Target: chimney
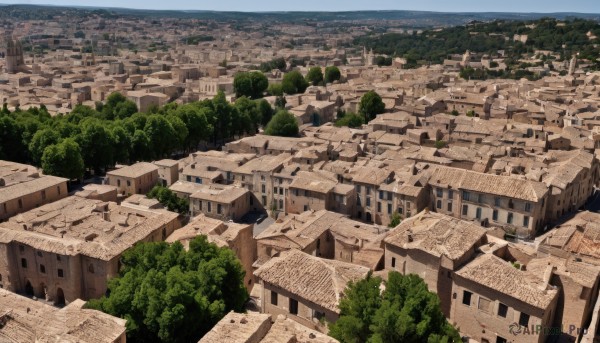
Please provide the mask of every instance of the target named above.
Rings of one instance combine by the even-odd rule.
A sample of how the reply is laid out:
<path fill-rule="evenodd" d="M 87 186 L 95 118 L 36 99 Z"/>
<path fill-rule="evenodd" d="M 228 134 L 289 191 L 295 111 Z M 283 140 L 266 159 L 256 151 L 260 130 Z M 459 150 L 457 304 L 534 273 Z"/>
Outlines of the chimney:
<path fill-rule="evenodd" d="M 551 278 L 553 274 L 555 267 L 549 263 L 548 264 L 544 273 L 543 278 L 543 282 L 539 287 L 540 290 L 546 290 L 550 283 Z"/>

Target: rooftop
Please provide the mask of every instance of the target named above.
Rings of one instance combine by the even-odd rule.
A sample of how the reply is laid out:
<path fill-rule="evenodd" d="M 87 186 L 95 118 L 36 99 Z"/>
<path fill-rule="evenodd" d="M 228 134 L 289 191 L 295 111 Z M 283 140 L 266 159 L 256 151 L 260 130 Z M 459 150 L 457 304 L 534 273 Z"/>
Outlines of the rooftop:
<path fill-rule="evenodd" d="M 65 255 L 83 255 L 103 260 L 109 260 L 118 255 L 159 228 L 177 220 L 178 214 L 164 210 L 146 210 L 124 207 L 112 202 L 105 202 L 72 196 L 18 215 L 13 217 L 8 221 L 0 224 L 0 242 L 7 243 L 14 241 L 25 244 L 40 250 Z"/>
<path fill-rule="evenodd" d="M 128 166 L 115 170 L 108 172 L 107 175 L 114 176 L 118 176 L 130 178 L 136 178 L 145 175 L 154 171 L 158 171 L 158 167 L 151 163 L 144 162 L 140 162 L 135 164 Z"/>
<path fill-rule="evenodd" d="M 547 286 L 541 278 L 534 274 L 529 272 L 519 270 L 506 261 L 492 254 L 483 254 L 458 271 L 456 274 L 466 279 L 511 297 L 540 309 L 545 310 L 557 295 L 558 291 Z"/>
<path fill-rule="evenodd" d="M 113 343 L 125 332 L 125 320 L 111 316 L 95 310 L 82 309 L 85 302 L 79 300 L 75 300 L 65 307 L 60 309 L 21 296 L 0 288 L 0 321 L 5 321 L 4 325 L 0 326 L 0 342 L 12 343 L 33 342 L 96 343 Z"/>
<path fill-rule="evenodd" d="M 344 262 L 322 259 L 293 249 L 281 253 L 280 257 L 273 258 L 256 270 L 254 274 L 265 282 L 274 285 L 336 313 L 339 313 L 338 304 L 348 282 L 356 281 L 365 277 L 370 269 Z"/>

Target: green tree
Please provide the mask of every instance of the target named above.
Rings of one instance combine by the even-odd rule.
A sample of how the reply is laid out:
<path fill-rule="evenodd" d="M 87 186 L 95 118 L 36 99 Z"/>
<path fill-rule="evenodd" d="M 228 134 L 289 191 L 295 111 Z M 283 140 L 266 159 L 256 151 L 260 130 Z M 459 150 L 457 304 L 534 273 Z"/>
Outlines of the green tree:
<path fill-rule="evenodd" d="M 273 83 L 268 86 L 267 93 L 272 96 L 281 96 L 284 94 L 283 91 L 281 83 Z"/>
<path fill-rule="evenodd" d="M 449 324 L 441 311 L 438 296 L 428 290 L 424 281 L 416 275 L 404 275 L 393 271 L 388 273 L 388 280 L 385 284 L 385 290 L 381 292 L 380 287 L 383 281 L 378 277 L 373 277 L 370 272 L 366 278 L 355 283 L 350 283 L 346 289 L 345 296 L 340 302 L 341 315 L 337 322 L 331 325 L 329 334 L 343 343 L 354 343 L 373 342 L 380 343 L 403 342 L 429 342 L 434 343 L 461 342 L 461 338 L 456 329 Z"/>
<path fill-rule="evenodd" d="M 107 128 L 105 123 L 96 119 L 86 119 L 82 125 L 82 131 L 77 140 L 83 155 L 85 166 L 93 169 L 97 172 L 105 168 L 114 164 L 114 141 L 110 131 Z"/>
<path fill-rule="evenodd" d="M 359 104 L 359 113 L 365 118 L 365 122 L 368 122 L 376 117 L 376 115 L 383 113 L 385 110 L 385 105 L 382 100 L 378 93 L 374 91 L 369 91 L 363 95 Z"/>
<path fill-rule="evenodd" d="M 256 103 L 257 110 L 261 119 L 261 124 L 262 126 L 266 126 L 271 119 L 274 113 L 273 109 L 269 103 L 269 102 L 264 99 L 259 99 Z"/>
<path fill-rule="evenodd" d="M 140 243 L 127 251 L 121 256 L 122 266 L 117 277 L 108 281 L 108 296 L 88 302 L 87 306 L 127 320 L 127 339 L 136 342 L 196 342 L 230 311 L 242 311 L 248 296 L 243 280 L 244 272 L 241 264 L 230 249 L 218 247 L 207 240 L 206 236 L 199 236 L 190 242 L 187 252 L 179 242 L 169 244 L 164 242 Z"/>
<path fill-rule="evenodd" d="M 145 131 L 141 130 L 135 130 L 131 140 L 131 148 L 130 159 L 133 161 L 138 161 L 143 160 L 150 159 L 152 155 L 151 147 L 151 143 L 149 138 Z"/>
<path fill-rule="evenodd" d="M 0 116 L 0 159 L 3 159 L 13 161 L 24 161 L 24 157 L 26 157 L 27 147 L 24 145 L 22 137 L 23 133 L 23 128 L 12 118 L 8 116 Z"/>
<path fill-rule="evenodd" d="M 323 82 L 324 77 L 323 74 L 321 67 L 312 67 L 308 72 L 305 78 L 307 82 L 308 82 L 314 86 L 316 86 Z"/>
<path fill-rule="evenodd" d="M 175 193 L 168 188 L 160 185 L 156 185 L 147 195 L 147 197 L 152 199 L 156 199 L 164 206 L 170 211 L 177 212 L 183 214 L 189 213 L 189 201 L 183 198 L 179 198 Z"/>
<path fill-rule="evenodd" d="M 390 223 L 387 227 L 394 228 L 400 224 L 402 220 L 402 216 L 397 212 L 394 212 L 391 217 Z"/>
<path fill-rule="evenodd" d="M 34 135 L 32 139 L 29 144 L 29 151 L 34 164 L 39 166 L 41 162 L 42 156 L 47 146 L 53 145 L 58 143 L 61 138 L 58 132 L 49 128 L 37 131 Z"/>
<path fill-rule="evenodd" d="M 442 140 L 438 140 L 435 142 L 435 146 L 437 149 L 441 149 L 445 147 L 446 146 L 446 142 Z"/>
<path fill-rule="evenodd" d="M 293 94 L 304 93 L 307 87 L 308 87 L 308 83 L 299 71 L 292 71 L 285 74 L 282 81 L 282 89 L 284 93 L 292 95 Z"/>
<path fill-rule="evenodd" d="M 234 106 L 237 110 L 240 117 L 240 122 L 241 126 L 239 132 L 245 132 L 254 134 L 258 132 L 258 129 L 262 121 L 261 114 L 258 110 L 256 103 L 249 99 L 244 96 L 236 100 Z"/>
<path fill-rule="evenodd" d="M 148 138 L 150 143 L 150 150 L 153 157 L 161 158 L 170 153 L 176 142 L 177 133 L 169 121 L 164 116 L 157 114 L 155 114 L 148 117 L 144 130 L 144 131 Z"/>
<path fill-rule="evenodd" d="M 65 139 L 57 144 L 46 147 L 41 158 L 41 164 L 43 171 L 45 174 L 63 177 L 70 179 L 77 179 L 82 177 L 85 169 L 84 163 L 79 145 L 72 139 Z"/>
<path fill-rule="evenodd" d="M 330 66 L 325 69 L 325 73 L 324 78 L 325 83 L 332 83 L 336 81 L 340 80 L 341 76 L 340 69 L 336 66 Z"/>
<path fill-rule="evenodd" d="M 335 126 L 339 127 L 346 126 L 352 128 L 360 127 L 364 124 L 364 120 L 363 117 L 355 113 L 346 113 L 340 118 L 335 122 Z"/>
<path fill-rule="evenodd" d="M 131 136 L 121 125 L 117 125 L 112 128 L 111 133 L 113 138 L 114 146 L 114 158 L 115 162 L 127 163 L 129 161 L 131 146 Z"/>
<path fill-rule="evenodd" d="M 297 136 L 299 131 L 298 124 L 296 118 L 292 114 L 285 110 L 279 110 L 273 117 L 267 125 L 265 129 L 265 135 L 277 136 L 290 137 Z"/>
<path fill-rule="evenodd" d="M 233 86 L 237 97 L 241 97 L 244 96 L 255 99 L 262 97 L 264 92 L 266 91 L 269 85 L 267 77 L 261 72 L 254 71 L 252 72 L 241 72 L 236 74 L 234 78 Z"/>

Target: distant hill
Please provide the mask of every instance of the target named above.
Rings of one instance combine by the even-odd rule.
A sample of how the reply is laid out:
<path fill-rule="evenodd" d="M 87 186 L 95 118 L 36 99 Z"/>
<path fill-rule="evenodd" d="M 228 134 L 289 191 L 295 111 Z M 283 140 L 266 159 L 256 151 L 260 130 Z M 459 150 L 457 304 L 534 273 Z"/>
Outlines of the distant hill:
<path fill-rule="evenodd" d="M 182 18 L 224 21 L 236 20 L 240 21 L 249 20 L 257 20 L 291 22 L 314 21 L 355 21 L 378 20 L 395 20 L 406 21 L 413 27 L 429 27 L 462 25 L 474 21 L 490 21 L 498 19 L 507 20 L 533 20 L 548 17 L 559 19 L 578 18 L 600 21 L 600 14 L 578 13 L 521 13 L 477 12 L 455 13 L 392 10 L 386 11 L 319 12 L 233 12 L 166 10 L 144 10 L 121 8 L 87 7 L 86 6 L 70 7 L 34 5 L 1 5 L 0 18 L 25 19 L 49 19 L 55 16 L 68 14 L 82 16 L 89 15 L 93 13 L 109 17 L 120 16 L 127 16 L 161 18 Z"/>

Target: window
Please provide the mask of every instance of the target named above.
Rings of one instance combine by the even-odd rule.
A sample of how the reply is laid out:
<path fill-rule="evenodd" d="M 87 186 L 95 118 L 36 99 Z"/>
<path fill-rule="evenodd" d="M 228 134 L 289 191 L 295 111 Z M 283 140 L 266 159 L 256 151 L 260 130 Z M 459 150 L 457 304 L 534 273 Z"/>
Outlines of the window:
<path fill-rule="evenodd" d="M 524 227 L 528 227 L 529 225 L 529 218 L 530 220 L 529 216 L 524 216 L 523 219 L 523 225 Z"/>
<path fill-rule="evenodd" d="M 393 193 L 388 191 L 387 194 L 387 199 L 388 201 L 392 201 L 392 197 Z"/>
<path fill-rule="evenodd" d="M 212 204 L 211 202 L 207 202 L 207 212 L 211 212 L 212 210 Z"/>
<path fill-rule="evenodd" d="M 278 304 L 278 293 L 274 291 L 271 291 L 271 304 L 277 306 Z"/>
<path fill-rule="evenodd" d="M 18 199 L 18 206 L 21 210 L 23 207 L 22 199 Z"/>
<path fill-rule="evenodd" d="M 309 210 L 309 209 L 308 205 L 304 205 L 303 207 L 303 211 L 305 212 Z"/>
<path fill-rule="evenodd" d="M 452 202 L 448 202 L 447 206 L 447 210 L 448 212 L 452 212 Z"/>
<path fill-rule="evenodd" d="M 46 191 L 44 190 L 42 190 L 41 193 L 42 200 L 46 200 Z"/>
<path fill-rule="evenodd" d="M 57 186 L 57 191 L 58 195 L 61 195 L 61 190 L 60 186 Z"/>
<path fill-rule="evenodd" d="M 273 187 L 273 193 L 276 194 L 278 193 L 278 188 L 277 187 Z"/>
<path fill-rule="evenodd" d="M 443 197 L 443 190 L 440 188 L 436 188 L 436 196 L 439 197 Z"/>
<path fill-rule="evenodd" d="M 262 193 L 266 193 L 266 188 L 265 184 L 262 184 L 261 187 L 261 191 Z"/>
<path fill-rule="evenodd" d="M 442 202 L 441 200 L 437 200 L 436 204 L 436 208 L 439 209 L 443 208 L 442 207 Z"/>
<path fill-rule="evenodd" d="M 448 190 L 448 198 L 451 199 L 453 198 L 453 190 Z"/>
<path fill-rule="evenodd" d="M 371 187 L 370 186 L 366 186 L 366 194 L 370 194 L 371 192 Z"/>
<path fill-rule="evenodd" d="M 217 214 L 221 214 L 222 212 L 222 206 L 221 204 L 217 204 Z"/>
<path fill-rule="evenodd" d="M 121 185 L 121 181 L 119 178 L 117 181 L 117 186 L 120 187 Z"/>
<path fill-rule="evenodd" d="M 499 303 L 497 315 L 501 317 L 506 318 L 508 310 L 508 309 L 507 305 L 503 304 L 504 303 Z"/>
<path fill-rule="evenodd" d="M 498 219 L 498 210 L 493 210 L 492 219 L 495 221 L 499 220 Z"/>
<path fill-rule="evenodd" d="M 389 203 L 387 205 L 387 212 L 388 214 L 392 214 L 392 205 L 393 204 Z"/>
<path fill-rule="evenodd" d="M 195 182 L 195 183 L 200 184 L 204 183 L 203 182 L 203 181 L 200 177 L 196 177 Z"/>
<path fill-rule="evenodd" d="M 361 186 L 360 185 L 356 185 L 356 189 L 357 193 L 360 193 L 361 191 Z"/>
<path fill-rule="evenodd" d="M 531 317 L 527 314 L 523 312 L 521 312 L 519 318 L 519 324 L 520 326 L 527 327 L 529 323 L 529 318 Z"/>
<path fill-rule="evenodd" d="M 46 273 L 46 269 L 44 265 L 42 264 L 40 264 L 40 273 L 44 274 Z"/>
<path fill-rule="evenodd" d="M 511 209 L 515 208 L 514 207 L 514 204 L 512 200 L 513 199 L 509 199 L 508 203 L 508 207 Z"/>
<path fill-rule="evenodd" d="M 290 298 L 289 301 L 289 310 L 290 314 L 298 315 L 298 301 L 294 299 Z"/>
<path fill-rule="evenodd" d="M 381 191 L 380 189 L 379 194 L 379 199 L 382 200 L 384 199 L 384 191 Z"/>
<path fill-rule="evenodd" d="M 127 186 L 131 186 L 131 181 L 129 180 L 127 180 Z"/>
<path fill-rule="evenodd" d="M 318 319 L 316 320 L 320 320 L 325 317 L 325 313 L 317 311 L 314 311 L 313 314 L 313 318 Z"/>
<path fill-rule="evenodd" d="M 61 256 L 60 255 L 56 255 L 57 261 L 61 261 Z"/>
<path fill-rule="evenodd" d="M 462 215 L 467 215 L 468 213 L 468 205 L 463 205 L 462 210 Z"/>
<path fill-rule="evenodd" d="M 265 206 L 267 205 L 267 198 L 266 196 L 262 196 L 262 205 Z"/>
<path fill-rule="evenodd" d="M 507 339 L 504 338 L 500 336 L 497 336 L 496 343 L 507 343 Z"/>
<path fill-rule="evenodd" d="M 464 290 L 466 291 L 463 291 L 463 298 L 462 303 L 465 305 L 469 306 L 471 305 L 471 301 L 472 293 L 468 291 Z"/>
<path fill-rule="evenodd" d="M 391 262 L 391 267 L 394 268 L 395 268 L 396 264 L 396 258 L 394 257 L 392 257 Z"/>
<path fill-rule="evenodd" d="M 279 203 L 279 208 L 281 211 L 284 207 L 283 199 L 282 201 L 280 198 Z"/>
<path fill-rule="evenodd" d="M 482 194 L 478 194 L 478 203 L 483 203 L 483 196 Z"/>
<path fill-rule="evenodd" d="M 283 195 L 283 187 L 280 187 L 279 190 L 279 194 L 282 195 Z"/>
<path fill-rule="evenodd" d="M 377 202 L 377 212 L 381 212 L 381 202 Z"/>
<path fill-rule="evenodd" d="M 463 200 L 468 201 L 470 200 L 470 193 L 466 191 L 463 191 L 463 195 L 462 193 Z"/>
<path fill-rule="evenodd" d="M 366 206 L 369 207 L 370 207 L 371 203 L 371 198 L 367 196 L 366 199 Z"/>
<path fill-rule="evenodd" d="M 527 202 L 526 204 L 525 202 L 525 211 L 527 212 L 531 212 L 531 204 Z"/>
<path fill-rule="evenodd" d="M 37 256 L 39 257 L 43 257 L 43 255 L 41 251 L 37 251 Z"/>
<path fill-rule="evenodd" d="M 60 278 L 64 277 L 64 274 L 63 269 L 58 269 L 58 277 L 62 277 Z"/>
<path fill-rule="evenodd" d="M 399 207 L 397 212 L 400 214 L 403 214 L 403 208 Z"/>
<path fill-rule="evenodd" d="M 94 266 L 93 264 L 89 264 L 88 268 L 88 272 L 92 274 L 96 273 L 95 272 Z"/>
<path fill-rule="evenodd" d="M 481 219 L 482 214 L 482 210 L 479 206 L 476 210 L 476 217 L 477 219 Z"/>
<path fill-rule="evenodd" d="M 513 213 L 509 212 L 507 216 L 507 222 L 508 224 L 512 224 L 513 220 Z"/>
<path fill-rule="evenodd" d="M 28 265 L 27 259 L 23 258 L 22 257 L 21 262 L 22 268 L 26 268 L 25 269 L 29 266 Z"/>
<path fill-rule="evenodd" d="M 499 197 L 495 197 L 494 200 L 494 205 L 497 207 L 499 207 L 501 202 L 501 199 Z"/>
<path fill-rule="evenodd" d="M 304 195 L 305 197 L 309 197 L 310 195 L 310 191 L 308 190 L 304 190 Z"/>

